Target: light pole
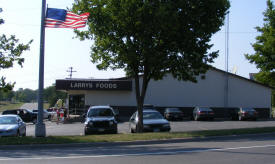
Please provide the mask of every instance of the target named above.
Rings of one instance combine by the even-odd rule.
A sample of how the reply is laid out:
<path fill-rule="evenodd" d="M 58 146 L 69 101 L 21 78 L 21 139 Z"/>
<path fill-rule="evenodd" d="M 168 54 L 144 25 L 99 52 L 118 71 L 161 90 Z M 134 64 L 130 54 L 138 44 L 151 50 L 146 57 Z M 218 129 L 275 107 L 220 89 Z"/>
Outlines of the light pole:
<path fill-rule="evenodd" d="M 45 137 L 46 135 L 46 130 L 45 125 L 43 122 L 43 98 L 44 80 L 44 52 L 45 34 L 45 28 L 44 23 L 45 25 L 44 19 L 45 21 L 46 4 L 46 0 L 42 0 L 42 7 L 41 20 L 41 24 L 40 43 L 40 50 L 39 69 L 39 80 L 38 99 L 38 111 L 37 122 L 35 128 L 35 136 L 38 137 Z"/>

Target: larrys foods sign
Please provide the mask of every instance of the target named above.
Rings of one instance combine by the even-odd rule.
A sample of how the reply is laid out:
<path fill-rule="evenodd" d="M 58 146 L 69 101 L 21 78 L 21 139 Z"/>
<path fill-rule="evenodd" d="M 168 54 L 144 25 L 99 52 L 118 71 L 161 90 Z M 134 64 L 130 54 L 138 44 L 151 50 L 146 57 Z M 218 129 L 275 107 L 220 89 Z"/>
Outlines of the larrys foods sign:
<path fill-rule="evenodd" d="M 132 81 L 126 80 L 113 80 L 107 81 L 93 80 L 89 81 L 73 80 L 56 80 L 56 90 L 130 90 L 128 91 L 132 90 Z"/>

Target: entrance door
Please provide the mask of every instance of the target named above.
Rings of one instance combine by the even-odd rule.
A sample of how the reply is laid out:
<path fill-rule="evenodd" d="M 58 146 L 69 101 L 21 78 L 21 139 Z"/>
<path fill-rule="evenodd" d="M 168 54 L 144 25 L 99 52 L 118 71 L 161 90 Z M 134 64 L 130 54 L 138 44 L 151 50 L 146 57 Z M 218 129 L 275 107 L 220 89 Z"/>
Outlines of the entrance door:
<path fill-rule="evenodd" d="M 85 95 L 69 95 L 69 110 L 70 114 L 81 115 L 85 112 Z"/>

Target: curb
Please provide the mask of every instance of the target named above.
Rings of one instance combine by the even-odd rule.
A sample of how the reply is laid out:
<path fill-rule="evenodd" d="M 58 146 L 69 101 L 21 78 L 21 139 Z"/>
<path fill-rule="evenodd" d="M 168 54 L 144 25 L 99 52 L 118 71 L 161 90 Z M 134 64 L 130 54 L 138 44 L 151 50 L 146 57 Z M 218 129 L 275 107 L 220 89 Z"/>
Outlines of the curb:
<path fill-rule="evenodd" d="M 162 144 L 175 143 L 190 142 L 207 141 L 214 140 L 219 141 L 224 140 L 245 139 L 250 139 L 257 138 L 260 136 L 265 137 L 263 136 L 268 136 L 272 135 L 273 137 L 275 136 L 275 132 L 271 132 L 273 133 L 252 134 L 231 135 L 225 136 L 215 136 L 203 137 L 183 138 L 168 139 L 158 140 L 147 140 L 129 141 L 109 142 L 104 142 L 84 143 L 79 143 L 59 144 L 41 144 L 21 145 L 0 145 L 0 149 L 3 150 L 22 150 L 37 149 L 41 150 L 42 149 L 63 148 L 68 148 L 89 147 L 103 147 L 101 146 L 110 147 L 120 146 L 131 145 L 141 145 Z"/>

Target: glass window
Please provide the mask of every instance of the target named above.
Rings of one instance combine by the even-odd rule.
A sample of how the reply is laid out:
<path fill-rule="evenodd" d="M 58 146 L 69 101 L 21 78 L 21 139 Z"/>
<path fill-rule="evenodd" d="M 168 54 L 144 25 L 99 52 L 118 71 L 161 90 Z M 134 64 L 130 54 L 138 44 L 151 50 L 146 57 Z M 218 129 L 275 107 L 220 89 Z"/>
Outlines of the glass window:
<path fill-rule="evenodd" d="M 167 111 L 170 112 L 179 112 L 181 111 L 177 108 L 168 108 Z"/>
<path fill-rule="evenodd" d="M 17 120 L 16 117 L 0 117 L 0 124 L 17 124 Z"/>
<path fill-rule="evenodd" d="M 156 112 L 144 112 L 143 115 L 143 119 L 163 119 L 163 117 L 160 113 Z"/>
<path fill-rule="evenodd" d="M 244 108 L 241 110 L 246 111 L 248 112 L 249 111 L 256 111 L 252 108 Z"/>
<path fill-rule="evenodd" d="M 114 116 L 113 111 L 109 108 L 93 108 L 89 111 L 88 116 L 89 117 L 94 117 L 109 116 Z"/>
<path fill-rule="evenodd" d="M 212 111 L 212 109 L 208 108 L 200 108 L 200 111 Z"/>

